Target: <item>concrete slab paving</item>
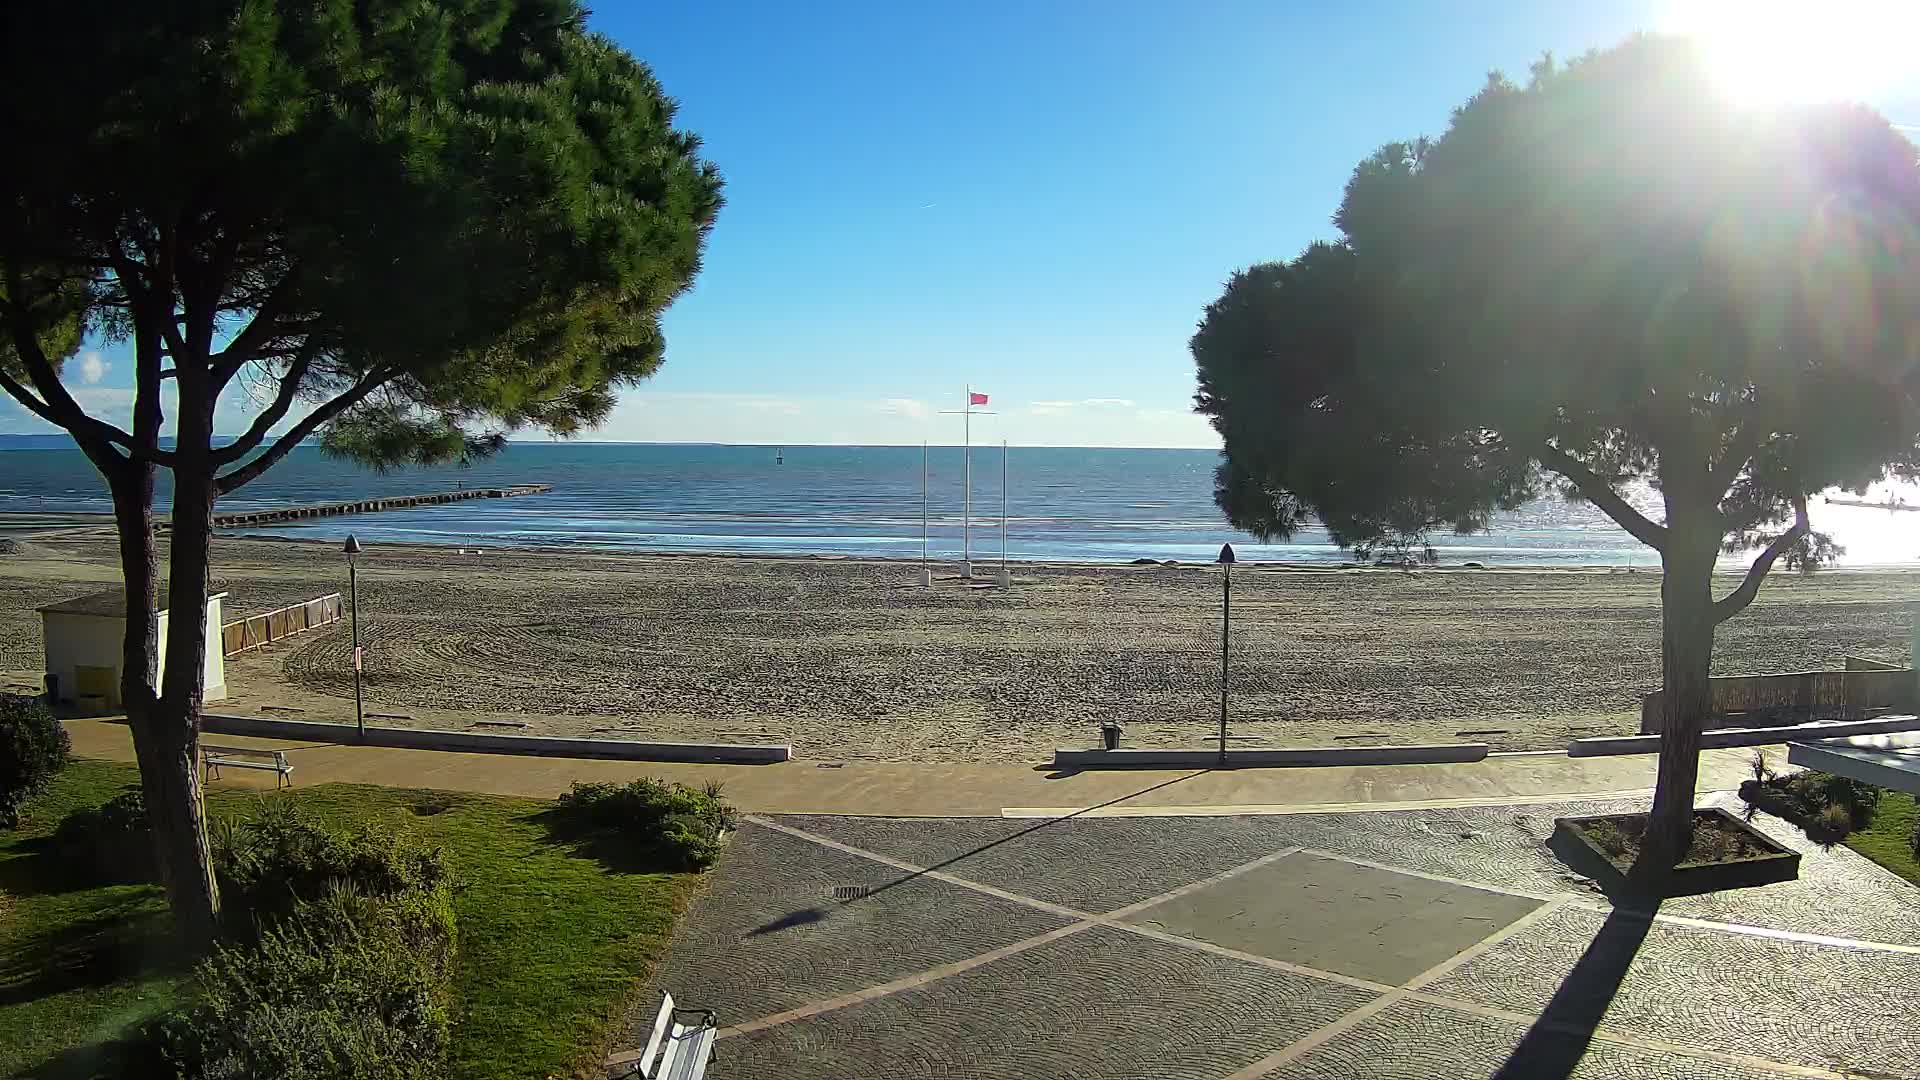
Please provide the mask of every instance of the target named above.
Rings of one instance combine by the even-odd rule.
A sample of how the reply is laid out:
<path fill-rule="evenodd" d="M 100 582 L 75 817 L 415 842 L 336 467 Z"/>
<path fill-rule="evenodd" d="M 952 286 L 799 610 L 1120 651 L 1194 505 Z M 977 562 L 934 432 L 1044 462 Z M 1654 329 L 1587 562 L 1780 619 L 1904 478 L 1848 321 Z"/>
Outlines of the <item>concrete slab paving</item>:
<path fill-rule="evenodd" d="M 966 1077 L 982 1080 L 1216 1080 L 1259 1058 L 1263 1047 L 1286 1044 L 1373 998 L 1364 991 L 1146 940 L 1107 927 L 1094 928 L 940 982 L 782 1027 L 722 1040 L 710 1075 L 716 1079 Z"/>
<path fill-rule="evenodd" d="M 1427 988 L 1434 993 L 1533 1014 L 1549 1008 L 1593 1016 L 1606 1026 L 1632 1035 L 1730 1053 L 1751 1053 L 1787 1063 L 1885 1076 L 1920 1076 L 1920 955 L 1871 951 L 1724 933 L 1566 907 L 1548 915 Z"/>
<path fill-rule="evenodd" d="M 1430 1077 L 1678 1078 L 1841 1077 L 1841 1071 L 1920 1080 L 1911 1018 L 1920 1014 L 1920 953 L 1902 933 L 1920 917 L 1920 890 L 1868 894 L 1851 924 L 1874 932 L 1858 942 L 1757 928 L 1760 919 L 1806 926 L 1811 906 L 1850 906 L 1834 889 L 1877 869 L 1842 848 L 1826 854 L 1835 884 L 1792 883 L 1720 894 L 1722 922 L 1609 919 L 1606 904 L 1539 845 L 1554 816 L 1605 808 L 1584 804 L 1226 818 L 1078 818 L 1053 822 L 776 816 L 748 829 L 674 939 L 657 985 L 691 1006 L 721 1004 L 723 1031 L 714 1076 L 825 1080 L 864 1077 Z M 793 922 L 770 934 L 753 931 L 793 905 L 789 894 L 844 880 L 934 882 L 945 889 L 894 909 L 883 902 L 866 921 Z M 982 932 L 980 919 L 1022 907 L 1039 918 Z M 811 861 L 827 869 L 803 880 L 792 867 Z M 930 903 L 972 913 L 951 924 Z M 766 943 L 792 933 L 790 951 Z"/>
<path fill-rule="evenodd" d="M 1761 1067 L 1680 1057 L 1652 1049 L 1601 1042 L 1586 1044 L 1561 1033 L 1527 1042 L 1528 1025 L 1405 1001 L 1269 1073 L 1270 1080 L 1434 1080 L 1438 1078 L 1495 1077 L 1513 1080 L 1779 1080 L 1783 1073 Z"/>
<path fill-rule="evenodd" d="M 1241 951 L 1388 984 L 1399 984 L 1444 961 L 1539 907 L 1541 901 L 1446 883 L 1304 853 L 1297 853 L 1132 916 L 1127 920 Z"/>
<path fill-rule="evenodd" d="M 746 823 L 731 841 L 724 859 L 676 932 L 673 948 L 656 972 L 657 982 L 690 1006 L 716 1009 L 730 1025 L 958 960 L 1060 927 L 1073 920 L 926 878 L 911 878 L 869 861 L 837 853 Z M 833 890 L 846 887 L 877 890 L 851 899 L 834 900 Z"/>

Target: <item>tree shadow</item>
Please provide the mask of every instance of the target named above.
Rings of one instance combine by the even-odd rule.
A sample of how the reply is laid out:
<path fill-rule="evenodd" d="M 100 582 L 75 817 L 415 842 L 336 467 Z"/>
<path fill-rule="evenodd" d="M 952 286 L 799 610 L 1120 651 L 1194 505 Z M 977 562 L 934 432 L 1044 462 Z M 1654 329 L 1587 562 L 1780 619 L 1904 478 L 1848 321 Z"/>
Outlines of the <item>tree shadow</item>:
<path fill-rule="evenodd" d="M 141 974 L 178 969 L 187 959 L 171 932 L 171 919 L 165 911 L 155 909 L 149 896 L 129 896 L 47 933 L 14 942 L 0 958 L 0 1007 L 24 1003 L 71 990 L 102 987 Z"/>
<path fill-rule="evenodd" d="M 1650 929 L 1660 901 L 1651 898 L 1641 906 L 1616 906 L 1546 1006 L 1495 1076 L 1495 1080 L 1566 1080 L 1571 1077 L 1591 1044 L 1593 1033 L 1614 999 Z"/>
<path fill-rule="evenodd" d="M 49 1058 L 16 1074 L 22 1080 L 106 1080 L 110 1078 L 166 1075 L 167 1063 L 154 1060 L 158 1056 L 153 1042 L 136 1027 L 116 1036 L 68 1047 Z"/>
<path fill-rule="evenodd" d="M 816 906 L 797 910 L 748 932 L 747 937 L 763 936 L 800 926 L 822 922 L 836 908 L 844 908 L 861 902 L 982 853 L 1027 837 L 1036 832 L 1076 818 L 1209 773 L 1213 769 L 1204 769 L 1192 773 L 1159 782 L 1099 804 L 1089 806 L 1057 818 L 1045 819 L 1034 825 L 905 875 L 883 885 L 862 891 L 859 895 L 837 901 L 831 906 Z"/>

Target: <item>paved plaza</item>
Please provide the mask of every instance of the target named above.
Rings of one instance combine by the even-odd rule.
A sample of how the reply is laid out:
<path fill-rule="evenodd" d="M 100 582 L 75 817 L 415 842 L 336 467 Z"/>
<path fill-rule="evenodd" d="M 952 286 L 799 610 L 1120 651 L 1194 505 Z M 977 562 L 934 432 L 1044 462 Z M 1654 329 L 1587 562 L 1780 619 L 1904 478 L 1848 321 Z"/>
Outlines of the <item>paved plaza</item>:
<path fill-rule="evenodd" d="M 1618 909 L 1543 847 L 1556 816 L 1645 809 L 1637 799 L 1365 812 L 1039 819 L 751 815 L 676 935 L 656 981 L 687 1006 L 717 1009 L 724 1028 L 711 1074 L 716 1080 L 892 1078 L 1383 1078 L 1920 1077 L 1920 891 L 1842 848 L 1822 849 L 1773 818 L 1755 822 L 1804 854 L 1800 881 L 1666 901 L 1655 913 Z"/>

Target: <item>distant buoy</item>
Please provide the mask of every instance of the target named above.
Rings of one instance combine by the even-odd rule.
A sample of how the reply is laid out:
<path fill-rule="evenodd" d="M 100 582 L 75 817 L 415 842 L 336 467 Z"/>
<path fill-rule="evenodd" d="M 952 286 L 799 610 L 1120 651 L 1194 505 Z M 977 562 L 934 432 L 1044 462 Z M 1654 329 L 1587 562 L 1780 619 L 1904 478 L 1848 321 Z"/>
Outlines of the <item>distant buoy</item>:
<path fill-rule="evenodd" d="M 781 448 L 776 450 L 776 465 L 783 465 L 784 461 L 784 457 L 783 448 Z"/>

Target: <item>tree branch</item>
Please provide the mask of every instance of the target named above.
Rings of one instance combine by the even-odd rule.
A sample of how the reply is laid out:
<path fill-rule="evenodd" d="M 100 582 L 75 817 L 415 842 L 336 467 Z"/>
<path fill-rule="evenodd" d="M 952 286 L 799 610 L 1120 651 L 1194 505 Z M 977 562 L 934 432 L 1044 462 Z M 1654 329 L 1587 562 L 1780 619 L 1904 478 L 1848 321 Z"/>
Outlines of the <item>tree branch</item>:
<path fill-rule="evenodd" d="M 274 338 L 278 322 L 288 304 L 293 291 L 292 282 L 293 275 L 290 271 L 259 305 L 245 328 L 229 342 L 227 346 L 214 356 L 213 380 L 216 387 L 224 387 L 245 364 L 256 357 L 257 351 Z"/>
<path fill-rule="evenodd" d="M 1794 496 L 1795 519 L 1793 526 L 1778 537 L 1763 550 L 1749 569 L 1744 580 L 1736 590 L 1713 604 L 1712 611 L 1716 624 L 1728 620 L 1748 607 L 1756 597 L 1762 582 L 1778 558 L 1809 532 L 1810 526 L 1805 496 Z"/>
<path fill-rule="evenodd" d="M 392 377 L 392 373 L 382 369 L 375 369 L 344 393 L 320 406 L 281 436 L 263 453 L 230 472 L 220 476 L 215 481 L 218 494 L 225 495 L 258 477 L 321 426 L 361 401 Z"/>
<path fill-rule="evenodd" d="M 10 275 L 8 305 L 15 312 L 7 318 L 15 352 L 25 368 L 28 380 L 38 392 L 37 398 L 16 381 L 8 377 L 2 386 L 32 412 L 68 432 L 95 463 L 111 459 L 124 459 L 112 449 L 116 445 L 129 454 L 153 463 L 171 467 L 173 456 L 170 452 L 139 448 L 129 433 L 86 413 L 65 389 L 57 372 L 18 312 L 20 285 L 17 275 Z"/>
<path fill-rule="evenodd" d="M 1585 498 L 1592 502 L 1624 529 L 1645 545 L 1664 552 L 1669 531 L 1666 527 L 1653 522 L 1631 506 L 1613 487 L 1610 483 L 1566 452 L 1543 440 L 1533 446 L 1533 455 L 1545 466 L 1570 480 Z"/>
<path fill-rule="evenodd" d="M 302 352 L 282 375 L 274 400 L 255 419 L 246 432 L 232 444 L 214 451 L 212 457 L 217 468 L 239 460 L 258 446 L 272 427 L 285 417 L 297 395 L 300 384 L 310 367 L 312 356 L 311 352 Z"/>

